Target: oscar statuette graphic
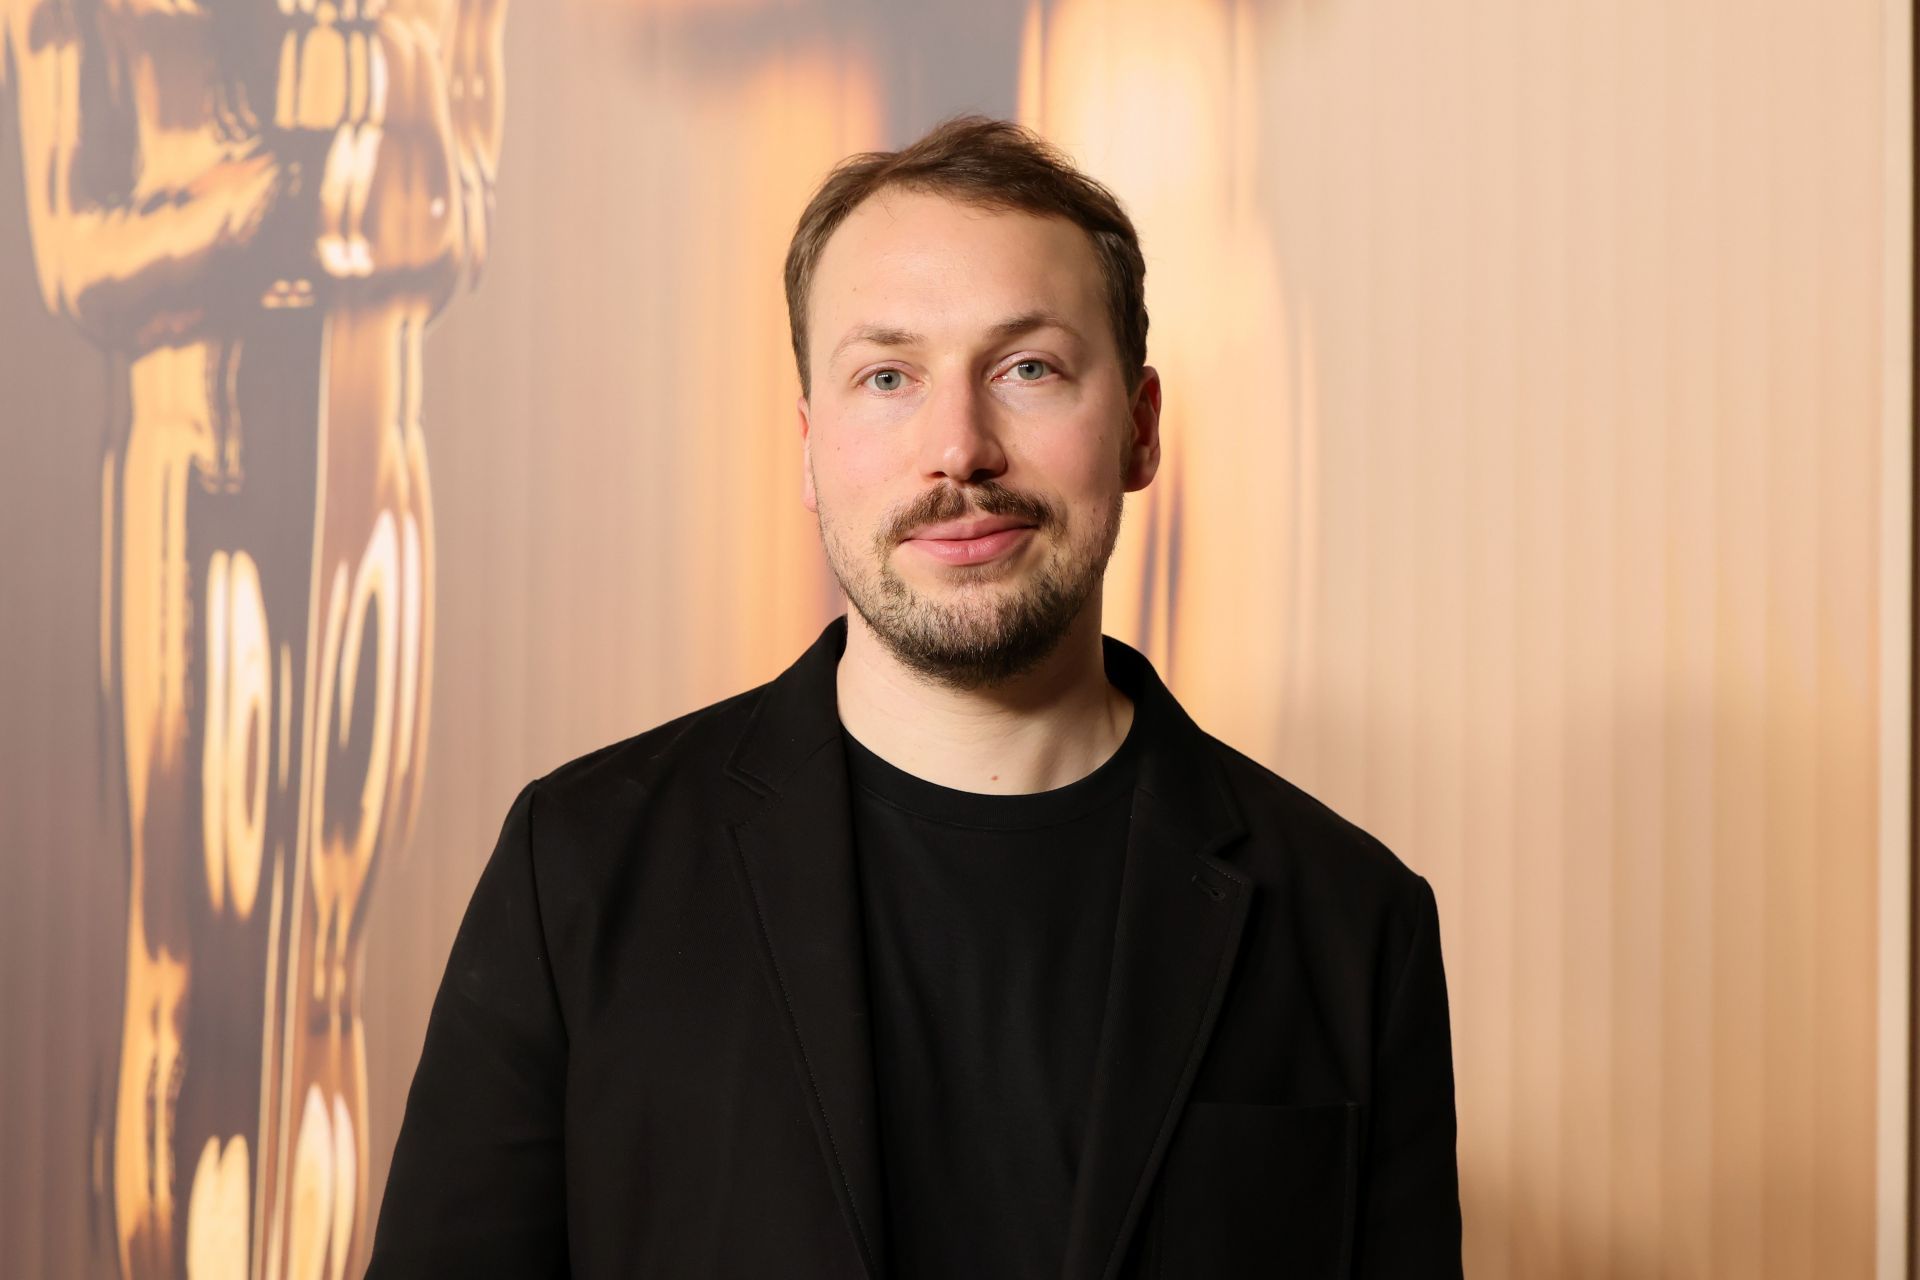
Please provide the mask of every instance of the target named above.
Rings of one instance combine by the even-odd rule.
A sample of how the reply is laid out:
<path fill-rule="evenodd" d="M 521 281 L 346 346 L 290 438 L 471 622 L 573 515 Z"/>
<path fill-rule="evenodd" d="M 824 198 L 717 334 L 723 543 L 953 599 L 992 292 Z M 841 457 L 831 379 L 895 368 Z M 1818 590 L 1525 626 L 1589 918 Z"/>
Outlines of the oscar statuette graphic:
<path fill-rule="evenodd" d="M 502 0 L 0 0 L 0 91 L 19 133 L 34 269 L 46 308 L 78 326 L 104 353 L 113 387 L 100 467 L 100 692 L 118 805 L 128 886 L 120 1047 L 95 1142 L 95 1197 L 126 1277 L 344 1277 L 363 1265 L 370 1227 L 361 933 L 378 866 L 408 841 L 424 781 L 432 679 L 434 539 L 421 380 L 423 332 L 485 259 L 503 109 Z"/>

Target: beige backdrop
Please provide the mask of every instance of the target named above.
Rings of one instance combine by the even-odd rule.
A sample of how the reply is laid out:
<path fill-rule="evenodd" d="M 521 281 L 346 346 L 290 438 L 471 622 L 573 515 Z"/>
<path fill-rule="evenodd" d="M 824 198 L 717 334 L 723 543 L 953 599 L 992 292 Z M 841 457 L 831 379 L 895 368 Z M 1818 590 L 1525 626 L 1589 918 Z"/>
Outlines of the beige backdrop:
<path fill-rule="evenodd" d="M 0 1273 L 55 1276 L 184 1271 L 190 1190 L 207 1188 L 202 1273 L 357 1274 L 432 995 L 462 909 L 514 790 L 536 772 L 775 674 L 841 606 L 802 507 L 779 262 L 810 185 L 843 153 L 901 142 L 961 107 L 1020 117 L 1062 143 L 1129 203 L 1146 244 L 1153 361 L 1166 378 L 1166 465 L 1130 507 L 1109 582 L 1107 631 L 1145 649 L 1201 723 L 1372 830 L 1436 885 L 1453 1002 L 1469 1276 L 1832 1277 L 1904 1274 L 1910 329 L 1910 17 L 1896 0 L 1474 0 L 1449 7 L 1360 0 L 994 0 L 976 6 L 605 0 L 507 7 L 500 137 L 431 105 L 477 92 L 455 71 L 408 100 L 427 123 L 353 151 L 330 122 L 301 121 L 317 150 L 392 165 L 403 144 L 451 126 L 448 196 L 499 157 L 478 285 L 411 304 L 435 317 L 424 342 L 369 327 L 347 233 L 267 228 L 262 242 L 313 255 L 311 306 L 281 256 L 242 310 L 199 307 L 235 287 L 229 274 L 134 293 L 175 327 L 98 332 L 47 288 L 49 233 L 103 278 L 156 225 L 124 222 L 132 108 L 47 115 L 43 100 L 122 102 L 83 75 L 92 0 L 9 0 L 12 78 L 0 91 L 0 430 L 16 479 L 0 509 L 0 859 Z M 286 1123 L 197 1119 L 217 1154 L 173 1133 L 174 1235 L 132 1234 L 114 1135 L 126 1139 L 131 988 L 142 894 L 130 881 L 126 695 L 113 679 L 138 554 L 177 555 L 185 622 L 157 667 L 182 691 L 166 722 L 253 767 L 253 731 L 308 719 L 270 707 L 246 722 L 208 681 L 245 632 L 228 538 L 133 541 L 102 476 L 155 400 L 139 370 L 178 365 L 185 324 L 275 374 L 216 415 L 210 455 L 282 445 L 296 498 L 250 515 L 266 597 L 332 581 L 313 513 L 342 509 L 341 465 L 316 444 L 357 427 L 417 443 L 431 478 L 424 636 L 368 642 L 363 687 L 385 652 L 421 663 L 417 815 L 347 887 L 332 951 L 292 926 L 259 955 L 279 969 L 192 972 L 197 1008 L 284 987 L 300 963 L 352 970 L 313 1049 L 278 1050 L 195 1023 L 181 1074 L 291 1101 Z M 308 1077 L 344 1109 L 324 1107 L 330 1208 L 306 1228 L 227 1177 L 226 1151 L 291 1149 Z M 187 822 L 173 829 L 187 947 L 210 945 L 206 898 L 249 866 Z M 76 167 L 101 216 L 33 223 L 33 183 L 61 126 L 98 140 Z M 263 302 L 280 280 L 328 344 L 304 364 Z M 74 59 L 36 75 L 21 53 L 26 30 L 64 32 Z M 424 218 L 439 188 L 412 169 L 379 210 Z M 462 47 L 431 4 L 410 4 L 438 34 L 415 52 L 453 69 Z M 421 233 L 368 220 L 373 272 Z M 173 148 L 170 171 L 191 192 L 196 152 Z M 259 475 L 203 465 L 242 496 Z M 273 86 L 267 52 L 232 77 Z M 293 183 L 323 212 L 354 200 Z"/>

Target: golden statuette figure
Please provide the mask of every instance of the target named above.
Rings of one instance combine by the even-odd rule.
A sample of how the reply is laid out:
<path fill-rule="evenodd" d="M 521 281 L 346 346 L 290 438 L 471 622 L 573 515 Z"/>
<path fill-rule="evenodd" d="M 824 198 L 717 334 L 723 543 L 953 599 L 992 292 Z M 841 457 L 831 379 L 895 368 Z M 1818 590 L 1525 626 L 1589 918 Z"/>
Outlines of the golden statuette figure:
<path fill-rule="evenodd" d="M 421 796 L 432 679 L 434 537 L 420 383 L 422 331 L 484 260 L 501 126 L 503 0 L 2 0 L 5 91 L 15 104 L 36 276 L 47 308 L 75 322 L 107 355 L 116 391 L 102 459 L 100 671 L 110 767 L 123 779 L 124 853 L 129 876 L 121 1047 L 98 1142 L 97 1183 L 125 1276 L 339 1277 L 358 1272 L 370 1228 L 361 936 L 377 865 L 408 838 Z"/>

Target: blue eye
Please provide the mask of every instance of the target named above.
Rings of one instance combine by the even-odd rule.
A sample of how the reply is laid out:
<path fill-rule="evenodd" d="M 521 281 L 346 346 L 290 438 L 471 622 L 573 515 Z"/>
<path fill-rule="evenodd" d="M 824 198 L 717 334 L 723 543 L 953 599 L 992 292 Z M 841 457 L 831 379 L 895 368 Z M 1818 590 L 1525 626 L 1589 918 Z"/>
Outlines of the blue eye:
<path fill-rule="evenodd" d="M 1045 372 L 1051 368 L 1047 361 L 1036 359 L 1028 359 L 1017 363 L 1012 368 L 1016 374 L 1016 380 L 1029 381 L 1037 381 L 1045 376 Z M 1037 371 L 1031 376 L 1020 375 L 1018 370 L 1032 368 Z"/>
<path fill-rule="evenodd" d="M 898 381 L 890 385 L 881 385 L 880 379 L 889 377 L 899 380 L 902 376 L 901 371 L 894 369 L 883 369 L 869 375 L 868 381 L 872 383 L 877 390 L 886 391 L 897 390 L 899 385 Z"/>

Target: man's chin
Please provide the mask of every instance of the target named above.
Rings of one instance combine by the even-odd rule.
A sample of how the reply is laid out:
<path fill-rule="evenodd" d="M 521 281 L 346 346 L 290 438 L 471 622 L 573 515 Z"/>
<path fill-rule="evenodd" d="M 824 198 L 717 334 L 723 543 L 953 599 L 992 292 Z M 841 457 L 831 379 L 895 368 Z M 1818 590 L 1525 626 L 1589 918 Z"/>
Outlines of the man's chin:
<path fill-rule="evenodd" d="M 1056 649 L 1071 627 L 1070 619 L 1054 624 L 1041 624 L 1017 602 L 1001 601 L 986 609 L 916 607 L 905 615 L 862 612 L 871 631 L 904 666 L 942 684 L 962 688 L 978 688 L 999 683 L 1029 671 Z"/>
<path fill-rule="evenodd" d="M 922 613 L 910 620 L 884 619 L 875 632 L 896 652 L 907 651 L 932 661 L 966 664 L 1016 648 L 1020 640 L 998 617 L 958 616 L 949 610 L 932 614 Z"/>

